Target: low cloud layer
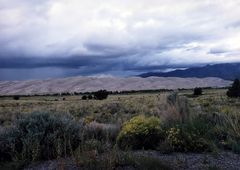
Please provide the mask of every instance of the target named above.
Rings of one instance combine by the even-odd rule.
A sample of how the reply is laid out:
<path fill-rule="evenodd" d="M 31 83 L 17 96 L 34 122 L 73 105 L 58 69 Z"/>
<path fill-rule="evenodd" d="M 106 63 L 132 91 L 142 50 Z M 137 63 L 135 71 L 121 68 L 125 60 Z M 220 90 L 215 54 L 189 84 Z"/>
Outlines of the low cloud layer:
<path fill-rule="evenodd" d="M 99 0 L 80 1 L 78 0 L 44 0 L 40 1 L 34 0 L 0 0 L 0 79 L 24 79 L 86 75 L 107 74 L 124 76 L 137 74 L 148 71 L 153 71 L 199 64 L 209 63 L 230 62 L 236 62 L 240 61 L 240 1 L 236 0 L 205 0 L 201 1 L 191 0 L 185 0 L 181 1 L 173 0 L 133 0 L 129 1 L 125 0 L 120 1 L 110 0 L 103 1 Z"/>

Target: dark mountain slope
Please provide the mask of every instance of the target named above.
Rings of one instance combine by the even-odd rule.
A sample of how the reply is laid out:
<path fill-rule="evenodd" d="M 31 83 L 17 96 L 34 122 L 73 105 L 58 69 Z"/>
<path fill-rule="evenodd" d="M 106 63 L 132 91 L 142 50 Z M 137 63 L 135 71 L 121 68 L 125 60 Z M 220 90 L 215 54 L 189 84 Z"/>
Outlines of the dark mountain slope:
<path fill-rule="evenodd" d="M 148 77 L 152 76 L 163 77 L 179 77 L 183 78 L 192 77 L 202 78 L 209 77 L 216 77 L 221 78 L 227 80 L 233 80 L 236 78 L 240 78 L 240 63 L 229 63 L 225 64 L 222 64 L 208 65 L 201 67 L 196 67 L 190 68 L 183 70 L 177 70 L 169 72 L 164 72 L 166 73 L 160 72 L 150 72 L 139 75 L 141 77 Z"/>

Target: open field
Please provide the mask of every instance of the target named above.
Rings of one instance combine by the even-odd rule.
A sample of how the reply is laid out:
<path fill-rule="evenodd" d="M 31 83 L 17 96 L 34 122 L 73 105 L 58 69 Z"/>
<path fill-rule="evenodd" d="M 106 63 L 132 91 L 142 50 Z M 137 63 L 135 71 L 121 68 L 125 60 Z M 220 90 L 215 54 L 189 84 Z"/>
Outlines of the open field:
<path fill-rule="evenodd" d="M 0 98 L 0 110 L 1 124 L 7 124 L 11 123 L 12 119 L 15 119 L 15 115 L 31 113 L 36 112 L 47 112 L 61 114 L 69 114 L 73 116 L 77 119 L 87 118 L 91 118 L 99 122 L 104 123 L 122 123 L 127 120 L 134 116 L 142 114 L 153 115 L 162 117 L 164 119 L 170 115 L 175 114 L 176 111 L 169 105 L 168 106 L 166 98 L 168 94 L 167 92 L 160 94 L 142 94 L 120 95 L 111 95 L 105 100 L 81 100 L 81 96 L 44 96 L 22 97 L 18 100 L 13 100 L 13 97 L 8 97 Z"/>
<path fill-rule="evenodd" d="M 22 97 L 18 100 L 15 100 L 11 97 L 0 97 L 0 133 L 11 131 L 16 125 L 17 129 L 33 127 L 28 130 L 35 132 L 39 129 L 43 128 L 41 124 L 37 125 L 30 123 L 36 120 L 40 123 L 42 119 L 51 120 L 46 127 L 54 126 L 55 129 L 63 125 L 57 124 L 55 127 L 55 122 L 71 122 L 72 127 L 69 129 L 68 124 L 62 123 L 67 131 L 63 130 L 63 134 L 75 134 L 73 139 L 69 135 L 70 148 L 68 148 L 68 142 L 61 144 L 62 138 L 58 136 L 53 140 L 55 144 L 51 147 L 57 148 L 49 158 L 42 159 L 40 146 L 44 144 L 38 141 L 32 141 L 29 139 L 36 138 L 33 133 L 20 132 L 26 135 L 24 139 L 27 145 L 28 149 L 19 151 L 14 148 L 9 147 L 10 151 L 14 150 L 14 157 L 7 160 L 1 159 L 3 168 L 9 168 L 14 169 L 26 167 L 34 169 L 57 169 L 61 168 L 66 169 L 156 169 L 192 169 L 196 168 L 205 169 L 235 169 L 239 168 L 240 150 L 240 99 L 231 99 L 226 96 L 226 89 L 205 89 L 202 96 L 192 96 L 192 90 L 182 90 L 177 92 L 145 93 L 110 95 L 104 100 L 81 100 L 81 96 L 44 96 Z M 4 141 L 9 138 L 8 134 L 0 138 Z M 26 126 L 16 122 L 20 117 L 21 123 L 25 122 Z M 80 130 L 76 133 L 70 130 L 76 128 Z M 79 135 L 79 141 L 75 142 L 75 137 Z M 65 152 L 60 149 L 62 145 L 65 146 Z M 1 146 L 8 145 L 2 141 Z M 3 150 L 1 154 L 9 155 Z M 48 118 L 49 115 L 57 115 L 53 117 Z M 223 159 L 227 154 L 229 159 Z M 149 144 L 146 139 L 151 139 Z M 39 161 L 46 161 L 39 164 Z M 57 141 L 58 137 L 61 141 Z"/>

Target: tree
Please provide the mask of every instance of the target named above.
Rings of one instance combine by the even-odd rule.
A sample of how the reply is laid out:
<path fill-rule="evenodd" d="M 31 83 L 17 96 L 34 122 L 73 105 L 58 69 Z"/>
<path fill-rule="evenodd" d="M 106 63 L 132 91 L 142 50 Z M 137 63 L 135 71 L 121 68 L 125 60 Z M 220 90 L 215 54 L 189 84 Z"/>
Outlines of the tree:
<path fill-rule="evenodd" d="M 239 79 L 235 79 L 233 84 L 232 85 L 228 90 L 227 92 L 227 96 L 230 97 L 235 98 L 240 97 L 240 83 Z"/>
<path fill-rule="evenodd" d="M 90 94 L 89 93 L 88 98 L 89 100 L 93 99 L 92 95 Z"/>
<path fill-rule="evenodd" d="M 202 95 L 202 88 L 194 88 L 194 95 Z"/>
<path fill-rule="evenodd" d="M 17 95 L 12 98 L 15 100 L 19 100 L 20 98 L 20 96 L 17 96 Z"/>
<path fill-rule="evenodd" d="M 100 90 L 98 91 L 93 93 L 94 97 L 94 99 L 102 100 L 107 98 L 109 93 L 105 90 Z"/>
<path fill-rule="evenodd" d="M 85 95 L 83 95 L 82 98 L 82 100 L 87 100 L 87 96 Z"/>

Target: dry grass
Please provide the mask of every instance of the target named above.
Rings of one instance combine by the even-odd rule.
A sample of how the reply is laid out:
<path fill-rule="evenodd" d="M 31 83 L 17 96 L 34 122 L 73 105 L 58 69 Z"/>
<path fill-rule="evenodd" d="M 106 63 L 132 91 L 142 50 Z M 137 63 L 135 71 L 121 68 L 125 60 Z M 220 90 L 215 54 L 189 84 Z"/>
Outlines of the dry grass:
<path fill-rule="evenodd" d="M 72 115 L 77 124 L 83 123 L 81 145 L 75 151 L 71 151 L 71 156 L 75 158 L 76 164 L 81 167 L 90 166 L 94 169 L 101 165 L 110 169 L 113 167 L 133 165 L 136 167 L 141 166 L 135 163 L 150 162 L 151 166 L 160 161 L 150 160 L 133 160 L 127 157 L 122 163 L 122 152 L 113 149 L 116 142 L 116 138 L 120 130 L 123 123 L 135 116 L 140 115 L 155 116 L 160 118 L 166 126 L 165 131 L 169 128 L 174 127 L 174 123 L 190 125 L 190 118 L 196 117 L 200 114 L 211 115 L 219 115 L 223 122 L 219 122 L 221 132 L 227 132 L 230 139 L 223 142 L 228 142 L 228 147 L 235 145 L 236 151 L 240 151 L 238 142 L 240 138 L 240 99 L 228 99 L 225 94 L 227 90 L 204 90 L 204 95 L 197 97 L 191 96 L 192 91 L 181 91 L 176 97 L 176 101 L 171 103 L 167 100 L 172 93 L 167 92 L 163 93 L 147 93 L 124 95 L 111 95 L 105 100 L 81 100 L 81 96 L 64 96 L 65 100 L 59 96 L 24 97 L 21 97 L 20 100 L 14 100 L 11 98 L 0 98 L 0 133 L 3 128 L 9 126 L 18 117 L 24 114 L 30 114 L 33 112 L 46 112 L 60 114 L 68 114 Z M 187 135 L 192 134 L 189 128 L 185 128 Z M 162 148 L 167 149 L 165 146 L 163 142 Z M 202 138 L 203 134 L 196 139 Z M 209 122 L 203 122 L 204 125 Z M 215 130 L 214 126 L 211 130 Z M 211 139 L 215 139 L 214 135 Z M 195 121 L 197 123 L 203 123 Z"/>
<path fill-rule="evenodd" d="M 21 97 L 20 100 L 14 100 L 11 98 L 0 98 L 0 125 L 4 126 L 8 125 L 20 115 L 35 112 L 42 112 L 59 113 L 70 114 L 74 116 L 76 120 L 88 117 L 92 117 L 96 121 L 102 123 L 116 123 L 121 124 L 127 120 L 139 114 L 142 114 L 158 116 L 164 120 L 170 117 L 176 117 L 177 111 L 174 107 L 168 104 L 166 100 L 168 93 L 163 93 L 159 94 L 142 94 L 120 95 L 111 95 L 105 100 L 81 100 L 81 96 L 64 96 L 65 100 L 63 100 L 63 97 L 53 96 Z"/>
<path fill-rule="evenodd" d="M 204 95 L 197 97 L 188 97 L 189 103 L 190 103 L 191 115 L 192 117 L 198 115 L 205 115 L 209 117 L 210 115 L 212 121 L 216 124 L 215 131 L 219 133 L 221 133 L 217 135 L 226 136 L 222 141 L 222 144 L 225 145 L 224 147 L 228 149 L 230 148 L 235 152 L 240 153 L 240 99 L 238 98 L 231 98 L 227 97 L 226 92 L 228 90 L 222 89 L 213 89 L 211 90 L 206 90 L 204 91 Z M 187 91 L 184 95 L 190 96 L 191 92 Z"/>

